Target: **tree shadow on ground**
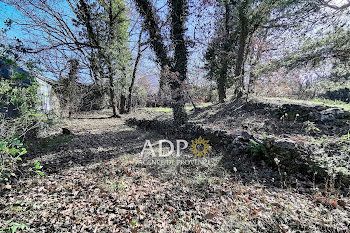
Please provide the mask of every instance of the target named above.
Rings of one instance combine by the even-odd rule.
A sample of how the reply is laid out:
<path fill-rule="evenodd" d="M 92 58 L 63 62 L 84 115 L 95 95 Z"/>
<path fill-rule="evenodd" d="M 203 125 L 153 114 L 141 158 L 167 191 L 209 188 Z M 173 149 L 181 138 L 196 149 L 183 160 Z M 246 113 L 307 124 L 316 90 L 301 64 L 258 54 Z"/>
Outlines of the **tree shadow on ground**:
<path fill-rule="evenodd" d="M 142 150 L 146 139 L 157 140 L 162 138 L 157 138 L 157 134 L 147 132 L 147 131 L 136 129 L 129 129 L 113 132 L 91 133 L 85 132 L 72 135 L 56 135 L 45 139 L 32 145 L 30 151 L 25 158 L 26 161 L 40 161 L 43 168 L 43 171 L 49 174 L 54 173 L 77 166 L 87 166 L 92 163 L 96 163 L 113 159 L 125 155 L 134 155 L 139 154 Z"/>
<path fill-rule="evenodd" d="M 108 119 L 119 118 L 123 118 L 119 115 L 115 116 L 111 115 L 113 116 L 98 117 L 75 117 L 72 119 L 81 120 L 103 120 Z"/>
<path fill-rule="evenodd" d="M 95 133 L 90 133 L 87 131 L 82 131 L 72 135 L 57 135 L 47 139 L 43 144 L 38 143 L 35 148 L 31 149 L 25 159 L 29 161 L 39 161 L 43 167 L 43 171 L 48 174 L 57 173 L 72 168 L 111 160 L 125 155 L 130 156 L 139 154 L 142 150 L 146 139 L 156 141 L 164 138 L 175 141 L 177 139 L 176 135 L 160 134 L 154 130 L 145 130 L 137 128 L 121 128 L 126 126 L 119 125 L 116 131 L 111 131 Z M 148 170 L 149 174 L 155 177 L 163 176 L 164 180 L 174 178 L 174 174 L 186 173 L 189 178 L 194 178 L 205 170 L 207 175 L 217 175 L 219 171 L 224 171 L 232 176 L 239 177 L 240 182 L 245 184 L 258 181 L 264 183 L 265 186 L 277 187 L 281 186 L 281 176 L 276 169 L 263 165 L 261 161 L 255 161 L 247 155 L 234 156 L 219 146 L 212 145 L 213 149 L 210 156 L 213 158 L 221 158 L 212 166 L 202 165 L 168 166 L 158 166 L 157 164 L 149 166 L 142 166 Z M 188 150 L 186 154 L 192 154 Z"/>
<path fill-rule="evenodd" d="M 110 117 L 74 117 L 74 119 L 81 120 L 100 120 L 113 118 L 113 116 L 108 116 Z"/>
<path fill-rule="evenodd" d="M 296 174 L 288 174 L 278 170 L 277 166 L 269 165 L 264 161 L 251 156 L 247 152 L 243 152 L 240 154 L 232 153 L 219 145 L 211 145 L 213 150 L 210 156 L 214 158 L 220 157 L 219 161 L 214 166 L 198 165 L 191 166 L 191 165 L 182 167 L 177 164 L 166 164 L 161 166 L 157 163 L 147 167 L 148 172 L 152 175 L 158 177 L 163 174 L 165 180 L 175 176 L 173 174 L 180 174 L 183 172 L 188 172 L 188 177 L 195 177 L 199 171 L 206 170 L 206 175 L 215 175 L 220 174 L 216 171 L 226 171 L 221 174 L 230 174 L 231 177 L 236 177 L 242 184 L 259 183 L 264 186 L 275 189 L 295 188 L 299 187 L 310 192 L 313 186 L 323 187 L 326 181 L 324 180 L 312 180 L 312 177 L 306 175 L 296 171 Z M 171 140 L 177 139 L 177 135 L 165 135 Z"/>

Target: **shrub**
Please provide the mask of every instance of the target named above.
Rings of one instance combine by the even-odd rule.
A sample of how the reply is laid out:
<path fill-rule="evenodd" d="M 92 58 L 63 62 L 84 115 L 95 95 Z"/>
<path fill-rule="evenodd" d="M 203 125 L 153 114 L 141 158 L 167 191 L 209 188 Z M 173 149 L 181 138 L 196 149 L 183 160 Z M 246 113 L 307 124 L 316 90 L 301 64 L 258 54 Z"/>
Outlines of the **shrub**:
<path fill-rule="evenodd" d="M 8 182 L 10 177 L 14 177 L 17 166 L 17 162 L 21 160 L 21 156 L 27 153 L 26 149 L 23 145 L 24 140 L 29 133 L 31 137 L 35 135 L 43 115 L 38 112 L 39 100 L 37 93 L 38 93 L 38 85 L 27 72 L 21 73 L 14 72 L 9 78 L 0 78 L 0 149 L 0 182 Z M 15 61 L 13 61 L 6 57 L 6 61 L 10 62 L 11 66 L 17 68 L 18 66 Z"/>
<path fill-rule="evenodd" d="M 266 146 L 263 142 L 252 140 L 254 139 L 250 139 L 250 142 L 248 146 L 248 149 L 251 154 L 255 158 L 260 159 L 267 153 Z"/>

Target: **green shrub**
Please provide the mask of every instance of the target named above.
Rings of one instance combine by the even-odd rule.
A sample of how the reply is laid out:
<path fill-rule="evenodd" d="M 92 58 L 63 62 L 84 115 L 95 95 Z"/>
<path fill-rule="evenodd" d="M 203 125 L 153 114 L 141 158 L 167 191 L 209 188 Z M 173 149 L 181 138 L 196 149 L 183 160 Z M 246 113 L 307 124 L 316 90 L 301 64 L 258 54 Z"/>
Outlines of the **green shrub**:
<path fill-rule="evenodd" d="M 12 220 L 8 220 L 7 222 L 6 220 L 6 224 L 9 226 L 4 229 L 0 230 L 0 233 L 4 232 L 5 233 L 14 233 L 18 232 L 17 229 L 24 231 L 25 229 L 26 231 L 30 230 L 28 226 L 27 225 L 23 223 L 13 222 Z"/>
<path fill-rule="evenodd" d="M 0 182 L 8 182 L 10 177 L 15 177 L 15 172 L 18 166 L 16 166 L 18 162 L 22 160 L 22 156 L 28 152 L 23 145 L 23 141 L 29 133 L 31 137 L 36 135 L 39 124 L 43 119 L 43 115 L 39 113 L 38 108 L 39 104 L 38 91 L 38 85 L 28 73 L 23 73 L 21 74 L 15 73 L 8 79 L 0 78 L 0 106 L 2 110 L 0 114 Z M 14 67 L 17 67 L 16 62 L 6 57 L 6 61 L 11 63 Z M 30 80 L 32 84 L 25 84 L 22 80 Z M 16 113 L 9 116 L 9 109 L 10 109 Z"/>
<path fill-rule="evenodd" d="M 266 146 L 265 143 L 256 141 L 252 139 L 250 139 L 250 142 L 248 146 L 248 149 L 251 154 L 252 155 L 256 158 L 260 158 L 266 154 L 267 152 Z"/>

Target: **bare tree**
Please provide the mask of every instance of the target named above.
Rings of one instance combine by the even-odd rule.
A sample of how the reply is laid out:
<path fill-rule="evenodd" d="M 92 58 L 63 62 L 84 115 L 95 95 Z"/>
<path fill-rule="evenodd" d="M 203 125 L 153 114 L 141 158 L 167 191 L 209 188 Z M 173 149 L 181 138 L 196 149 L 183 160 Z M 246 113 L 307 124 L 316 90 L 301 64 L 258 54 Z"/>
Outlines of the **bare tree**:
<path fill-rule="evenodd" d="M 95 85 L 101 86 L 100 91 L 104 92 L 103 84 L 105 79 L 109 79 L 109 88 L 110 104 L 113 111 L 113 117 L 119 116 L 116 104 L 114 83 L 115 75 L 115 52 L 116 54 L 115 44 L 120 35 L 118 26 L 124 22 L 123 15 L 125 8 L 122 3 L 111 0 L 102 1 L 97 3 L 98 9 L 92 7 L 87 0 L 66 0 L 59 3 L 67 7 L 61 7 L 52 1 L 40 0 L 3 0 L 8 4 L 13 6 L 24 14 L 25 18 L 20 22 L 16 22 L 34 38 L 31 41 L 27 41 L 26 53 L 37 54 L 41 59 L 48 70 L 59 77 L 64 76 L 67 62 L 73 57 L 79 59 L 83 69 L 88 69 L 90 75 L 84 75 L 91 78 Z"/>
<path fill-rule="evenodd" d="M 76 90 L 77 78 L 79 62 L 77 59 L 72 59 L 69 61 L 70 65 L 70 70 L 68 76 L 68 87 L 67 89 L 68 101 L 69 117 L 70 119 L 74 110 L 73 108 L 74 106 L 74 100 L 76 97 Z"/>
<path fill-rule="evenodd" d="M 142 43 L 142 37 L 143 31 L 142 27 L 139 33 L 139 36 L 137 44 L 137 55 L 134 64 L 132 75 L 131 83 L 130 83 L 128 96 L 126 110 L 128 112 L 132 111 L 131 110 L 132 97 L 133 89 L 135 83 L 137 70 L 138 69 L 138 65 L 142 56 L 142 54 L 147 48 L 148 47 L 143 48 L 141 47 L 147 43 Z"/>
<path fill-rule="evenodd" d="M 181 89 L 182 86 L 187 77 L 187 71 L 188 53 L 186 43 L 184 38 L 186 29 L 184 25 L 186 21 L 187 11 L 187 0 L 179 0 L 169 1 L 171 24 L 171 37 L 174 48 L 174 56 L 172 60 L 169 55 L 169 51 L 166 46 L 159 25 L 159 18 L 154 8 L 149 0 L 135 0 L 138 9 L 144 20 L 145 28 L 148 32 L 151 39 L 151 46 L 157 57 L 157 62 L 160 64 L 162 72 L 160 83 L 164 82 L 166 77 L 165 76 L 168 70 L 176 75 L 176 78 L 172 78 L 170 81 L 170 85 L 172 90 L 172 97 L 173 103 L 172 103 L 174 123 L 177 125 L 183 125 L 187 120 L 187 115 L 184 107 L 185 103 L 184 93 Z M 172 74 L 170 77 L 174 77 Z"/>
<path fill-rule="evenodd" d="M 25 16 L 21 19 L 17 19 L 14 23 L 21 27 L 22 33 L 27 33 L 24 52 L 36 55 L 40 58 L 42 64 L 53 74 L 60 74 L 67 63 L 72 57 L 79 57 L 82 68 L 89 68 L 89 48 L 91 48 L 91 44 L 84 43 L 78 36 L 78 30 L 72 23 L 72 17 L 66 13 L 67 9 L 59 8 L 57 5 L 45 0 L 4 0 L 5 3 L 14 7 L 21 12 Z"/>
<path fill-rule="evenodd" d="M 339 6 L 331 3 L 331 1 L 329 0 L 325 1 L 327 0 L 318 0 L 320 4 L 321 4 L 327 7 L 337 10 L 342 10 L 346 9 L 350 7 L 350 0 L 347 0 L 347 3 L 344 4 Z"/>

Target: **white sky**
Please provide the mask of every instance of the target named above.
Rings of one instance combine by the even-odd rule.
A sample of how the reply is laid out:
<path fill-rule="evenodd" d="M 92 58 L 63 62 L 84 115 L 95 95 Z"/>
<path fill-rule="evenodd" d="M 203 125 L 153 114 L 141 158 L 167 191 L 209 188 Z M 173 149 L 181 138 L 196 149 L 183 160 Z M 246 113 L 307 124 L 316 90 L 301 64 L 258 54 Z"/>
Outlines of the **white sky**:
<path fill-rule="evenodd" d="M 331 0 L 330 3 L 330 4 L 334 4 L 338 6 L 344 5 L 345 4 L 349 2 L 346 0 Z"/>

